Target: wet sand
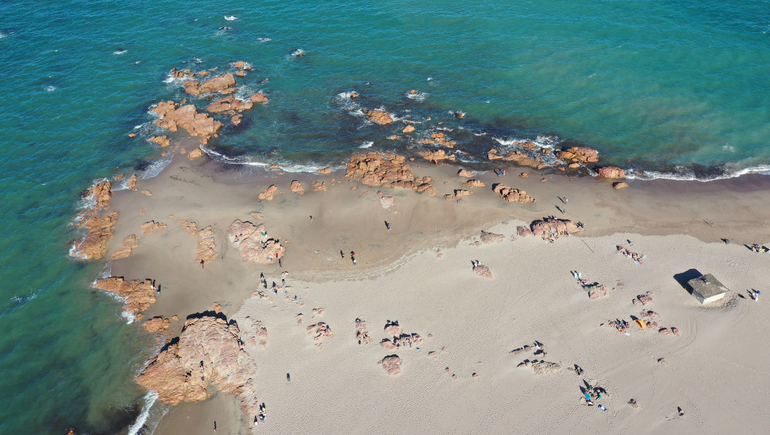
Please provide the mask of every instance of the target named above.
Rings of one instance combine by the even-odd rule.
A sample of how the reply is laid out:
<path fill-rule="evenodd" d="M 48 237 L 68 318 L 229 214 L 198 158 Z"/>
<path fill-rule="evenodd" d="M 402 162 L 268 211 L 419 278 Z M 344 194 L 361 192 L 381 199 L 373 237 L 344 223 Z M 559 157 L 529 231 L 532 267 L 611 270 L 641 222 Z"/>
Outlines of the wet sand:
<path fill-rule="evenodd" d="M 764 303 L 737 296 L 750 288 L 762 290 L 770 278 L 770 255 L 752 253 L 741 244 L 768 243 L 769 177 L 755 176 L 706 183 L 679 181 L 629 181 L 630 188 L 614 191 L 609 180 L 548 175 L 545 183 L 536 170 L 509 168 L 504 178 L 487 171 L 475 177 L 488 185 L 457 203 L 441 196 L 461 187 L 456 166 L 411 162 L 416 175 L 436 177 L 437 198 L 409 190 L 371 187 L 344 178 L 344 171 L 322 176 L 226 165 L 205 158 L 190 162 L 180 153 L 158 177 L 138 181 L 137 192 L 119 191 L 111 203 L 120 215 L 110 253 L 128 233 L 143 236 L 129 258 L 111 262 L 111 274 L 133 279 L 152 278 L 162 285 L 161 297 L 144 314 L 186 317 L 220 303 L 229 319 L 261 319 L 269 334 L 266 350 L 247 347 L 260 369 L 253 379 L 258 396 L 268 407 L 268 421 L 254 428 L 230 398 L 178 406 L 162 419 L 156 434 L 212 433 L 214 415 L 226 433 L 364 432 L 547 433 L 723 433 L 729 430 L 758 434 L 769 421 L 752 410 L 765 408 L 768 351 L 760 346 L 770 325 L 764 317 Z M 260 272 L 280 286 L 281 270 L 277 265 L 246 264 L 225 238 L 226 228 L 236 219 L 265 224 L 270 237 L 280 238 L 288 249 L 282 261 L 290 288 L 269 300 L 250 297 L 258 287 Z M 628 337 L 605 325 L 609 320 L 637 315 L 643 309 L 630 300 L 648 291 L 654 292 L 650 308 L 661 314 L 661 327 L 679 327 L 682 337 L 663 336 L 652 330 L 632 330 Z M 692 269 L 714 274 L 733 292 L 715 308 L 702 307 L 673 277 Z M 585 222 L 586 231 L 550 244 L 536 237 L 515 237 L 516 227 L 548 215 Z M 537 340 L 549 346 L 545 359 L 568 367 L 575 363 L 587 370 L 581 378 L 566 370 L 542 377 L 516 365 L 533 355 L 512 355 L 510 351 Z M 168 215 L 214 227 L 218 258 L 203 268 L 195 262 L 196 240 Z M 405 332 L 418 332 L 426 341 L 422 349 L 387 350 L 379 346 L 386 320 L 399 320 Z M 526 191 L 539 201 L 524 205 L 503 202 L 490 188 L 497 181 Z M 583 381 L 608 389 L 607 414 L 581 403 Z M 611 290 L 609 299 L 590 300 L 569 273 L 574 269 Z M 329 323 L 336 335 L 319 349 L 304 328 L 319 320 Z M 394 352 L 403 359 L 401 376 L 389 377 L 376 362 Z M 358 345 L 354 332 L 356 318 L 366 319 L 374 344 Z M 505 235 L 505 241 L 494 245 L 474 246 L 482 229 Z M 615 251 L 618 244 L 648 256 L 640 266 Z M 495 278 L 489 281 L 472 273 L 471 259 L 489 266 Z M 167 229 L 144 236 L 138 226 L 150 220 L 167 223 Z M 258 193 L 273 183 L 280 189 L 273 201 L 257 201 Z M 288 185 L 294 179 L 304 182 L 306 195 L 292 194 Z M 326 181 L 328 192 L 312 192 L 313 180 Z M 383 195 L 394 196 L 394 206 L 386 210 L 379 201 Z M 324 315 L 311 320 L 312 308 L 324 307 Z M 637 411 L 625 403 L 633 396 L 641 406 Z M 685 409 L 686 417 L 674 418 L 677 405 Z M 252 211 L 262 212 L 264 222 L 251 217 Z M 358 264 L 353 266 L 349 252 L 356 251 Z"/>

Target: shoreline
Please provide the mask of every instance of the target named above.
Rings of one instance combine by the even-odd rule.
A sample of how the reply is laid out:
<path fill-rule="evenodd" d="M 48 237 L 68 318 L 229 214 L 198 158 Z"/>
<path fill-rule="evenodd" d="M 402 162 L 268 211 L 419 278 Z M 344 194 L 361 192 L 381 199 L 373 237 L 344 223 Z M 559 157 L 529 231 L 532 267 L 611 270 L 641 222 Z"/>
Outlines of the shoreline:
<path fill-rule="evenodd" d="M 770 177 L 750 176 L 710 183 L 661 180 L 632 182 L 630 189 L 613 190 L 610 180 L 549 175 L 544 183 L 533 169 L 517 168 L 502 178 L 490 172 L 479 172 L 475 178 L 488 184 L 458 203 L 403 189 L 366 186 L 347 180 L 339 170 L 326 175 L 286 173 L 280 170 L 246 170 L 211 160 L 190 161 L 179 153 L 157 177 L 138 180 L 137 189 L 152 191 L 152 197 L 128 190 L 115 192 L 112 206 L 120 215 L 109 253 L 113 252 L 127 234 L 136 233 L 141 223 L 154 220 L 168 224 L 162 244 L 173 253 L 162 253 L 153 233 L 144 237 L 130 258 L 112 261 L 112 275 L 133 278 L 148 276 L 163 283 L 163 294 L 145 312 L 146 319 L 156 316 L 186 315 L 207 310 L 216 301 L 229 318 L 242 310 L 256 284 L 259 268 L 272 280 L 279 280 L 276 266 L 250 266 L 230 257 L 238 254 L 224 241 L 223 232 L 235 216 L 254 221 L 249 212 L 262 211 L 268 232 L 288 241 L 284 265 L 291 273 L 290 281 L 324 286 L 378 280 L 400 274 L 400 270 L 420 258 L 442 251 L 462 249 L 463 240 L 478 239 L 478 231 L 515 220 L 528 222 L 555 213 L 555 204 L 568 208 L 564 217 L 587 222 L 587 230 L 572 239 L 592 241 L 618 234 L 633 234 L 635 238 L 688 234 L 707 244 L 727 238 L 744 243 L 768 240 L 766 223 L 758 227 L 753 220 L 736 220 L 717 205 L 727 201 L 731 206 L 748 210 L 753 216 L 762 216 L 767 208 L 760 199 L 770 188 Z M 222 256 L 206 268 L 204 279 L 194 273 L 197 266 L 183 261 L 177 253 L 194 253 L 194 240 L 166 216 L 166 210 L 177 210 L 178 218 L 214 225 Z M 440 194 L 462 187 L 455 166 L 411 162 L 416 175 L 432 177 Z M 507 204 L 488 187 L 498 181 L 526 190 L 540 201 L 532 204 Z M 296 195 L 287 188 L 295 178 L 307 186 L 317 179 L 329 183 L 329 191 Z M 252 202 L 259 191 L 271 184 L 281 186 L 274 201 Z M 356 249 L 359 261 L 355 268 L 338 258 L 337 247 Z M 378 200 L 383 194 L 395 197 L 393 209 L 384 209 Z M 162 420 L 159 434 L 178 433 Z M 164 336 L 170 337 L 179 332 L 182 324 L 174 323 Z M 195 413 L 207 406 L 205 402 L 184 407 Z M 325 233 L 342 232 L 330 237 L 311 232 L 320 226 Z M 217 204 L 211 213 L 201 209 L 203 203 Z M 224 276 L 230 277 L 231 285 L 216 284 Z M 519 171 L 532 173 L 531 179 L 518 178 Z M 252 197 L 247 204 L 226 203 Z M 569 196 L 567 205 L 558 201 L 557 196 Z M 389 219 L 393 230 L 384 229 L 384 219 Z M 216 296 L 204 289 L 218 287 Z M 139 216 L 143 204 L 149 209 Z M 313 213 L 313 223 L 304 221 Z M 163 263 L 176 265 L 157 268 Z"/>

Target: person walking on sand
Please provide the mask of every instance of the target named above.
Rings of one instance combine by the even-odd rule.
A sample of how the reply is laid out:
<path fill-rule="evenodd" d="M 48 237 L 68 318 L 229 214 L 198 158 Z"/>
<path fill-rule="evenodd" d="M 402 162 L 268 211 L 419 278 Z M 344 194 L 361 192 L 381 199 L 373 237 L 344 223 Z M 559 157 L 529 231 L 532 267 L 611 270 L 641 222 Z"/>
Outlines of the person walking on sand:
<path fill-rule="evenodd" d="M 204 269 L 204 261 L 205 260 L 201 259 L 200 264 L 201 268 Z"/>
<path fill-rule="evenodd" d="M 357 262 L 355 256 L 356 255 L 354 251 L 351 251 L 350 253 L 352 261 L 354 265 L 357 265 Z"/>

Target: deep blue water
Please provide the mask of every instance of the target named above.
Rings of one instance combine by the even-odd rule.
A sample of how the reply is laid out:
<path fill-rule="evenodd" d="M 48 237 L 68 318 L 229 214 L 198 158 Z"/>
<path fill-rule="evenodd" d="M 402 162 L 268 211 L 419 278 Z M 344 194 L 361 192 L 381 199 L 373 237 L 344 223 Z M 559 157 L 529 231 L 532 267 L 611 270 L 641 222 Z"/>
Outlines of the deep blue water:
<path fill-rule="evenodd" d="M 256 163 L 267 160 L 308 166 L 340 161 L 361 147 L 407 151 L 408 142 L 386 140 L 404 126 L 373 127 L 356 114 L 356 109 L 382 107 L 400 117 L 424 122 L 418 131 L 444 123 L 467 161 L 481 158 L 490 147 L 525 138 L 598 148 L 604 162 L 635 169 L 646 176 L 738 173 L 770 166 L 768 95 L 770 91 L 770 4 L 766 1 L 552 1 L 391 1 L 371 2 L 187 1 L 183 2 L 7 0 L 0 3 L 0 62 L 4 73 L 0 83 L 0 140 L 2 144 L 0 272 L 0 433 L 61 433 L 68 425 L 93 434 L 117 432 L 134 418 L 144 393 L 131 380 L 143 361 L 149 337 L 121 318 L 120 303 L 88 286 L 105 264 L 76 262 L 67 257 L 69 241 L 80 234 L 69 226 L 78 206 L 78 194 L 96 178 L 114 175 L 156 158 L 157 148 L 126 135 L 153 121 L 146 109 L 162 99 L 182 98 L 178 82 L 165 83 L 170 68 L 221 68 L 241 59 L 255 66 L 242 83 L 242 93 L 264 90 L 272 101 L 247 113 L 243 124 L 209 146 L 214 151 Z M 339 94 L 352 91 L 361 94 L 357 108 Z M 421 92 L 421 99 L 406 98 L 412 88 Z M 307 52 L 301 59 L 289 55 L 298 48 Z M 449 112 L 467 113 L 460 121 Z"/>

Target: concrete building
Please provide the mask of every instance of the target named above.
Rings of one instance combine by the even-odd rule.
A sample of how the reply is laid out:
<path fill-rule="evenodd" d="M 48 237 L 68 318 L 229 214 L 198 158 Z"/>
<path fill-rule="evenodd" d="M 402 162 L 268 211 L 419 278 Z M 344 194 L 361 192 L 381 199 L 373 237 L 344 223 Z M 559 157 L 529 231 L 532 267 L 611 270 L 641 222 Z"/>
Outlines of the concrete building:
<path fill-rule="evenodd" d="M 722 284 L 711 274 L 707 274 L 697 278 L 688 281 L 689 286 L 693 289 L 692 294 L 695 298 L 699 300 L 701 304 L 707 304 L 718 300 L 724 297 L 729 290 Z"/>

